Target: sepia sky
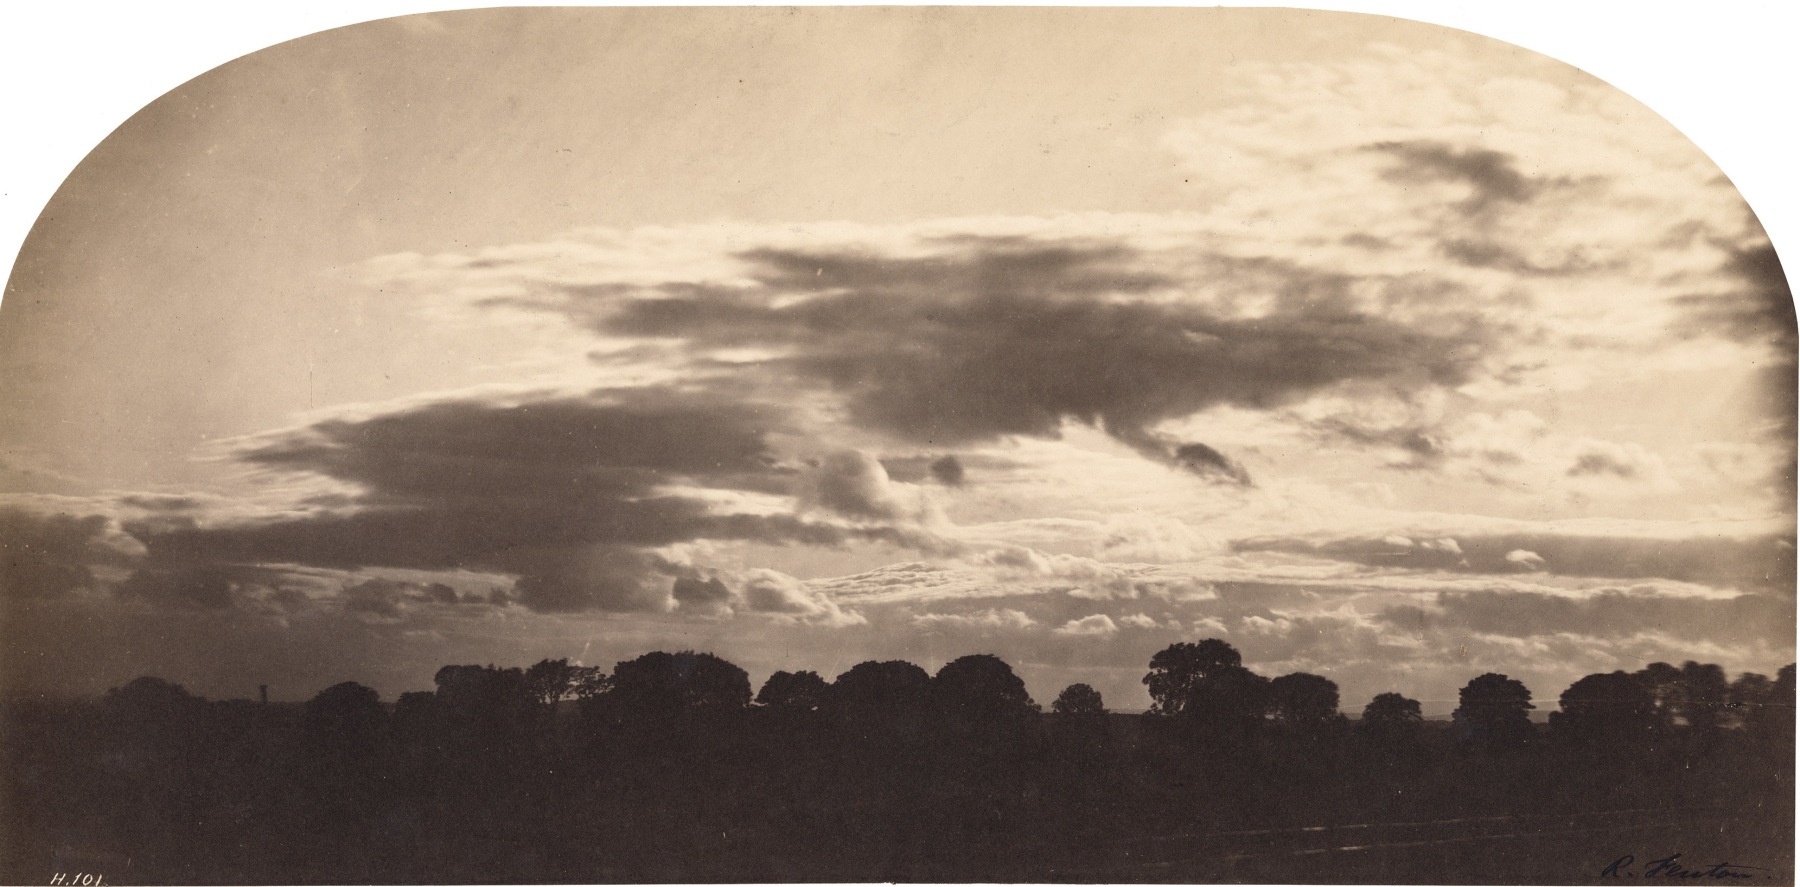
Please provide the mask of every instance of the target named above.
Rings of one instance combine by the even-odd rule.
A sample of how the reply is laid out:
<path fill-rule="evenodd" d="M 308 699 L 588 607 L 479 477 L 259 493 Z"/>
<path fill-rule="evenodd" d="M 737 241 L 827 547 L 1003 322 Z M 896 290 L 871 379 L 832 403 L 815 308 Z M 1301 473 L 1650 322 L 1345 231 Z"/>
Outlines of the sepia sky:
<path fill-rule="evenodd" d="M 16 688 L 90 693 L 153 672 L 207 695 L 301 699 L 338 680 L 362 680 L 391 698 L 455 661 L 524 665 L 549 655 L 604 665 L 653 649 L 708 649 L 762 677 L 779 668 L 835 675 L 864 659 L 906 658 L 930 669 L 971 651 L 1007 658 L 1042 703 L 1071 681 L 1093 683 L 1115 709 L 1142 708 L 1145 662 L 1169 642 L 1222 637 L 1261 674 L 1314 671 L 1339 682 L 1348 709 L 1395 689 L 1442 713 L 1471 676 L 1497 670 L 1526 681 L 1543 707 L 1581 674 L 1691 658 L 1768 674 L 1794 658 L 1794 317 L 1779 263 L 1741 196 L 1703 154 L 1653 112 L 1596 79 L 1523 49 L 1441 28 L 1367 16 L 1266 10 L 887 9 L 507 10 L 408 17 L 319 34 L 248 56 L 183 85 L 130 119 L 77 168 L 27 239 L 0 307 L 0 511 L 5 679 Z"/>

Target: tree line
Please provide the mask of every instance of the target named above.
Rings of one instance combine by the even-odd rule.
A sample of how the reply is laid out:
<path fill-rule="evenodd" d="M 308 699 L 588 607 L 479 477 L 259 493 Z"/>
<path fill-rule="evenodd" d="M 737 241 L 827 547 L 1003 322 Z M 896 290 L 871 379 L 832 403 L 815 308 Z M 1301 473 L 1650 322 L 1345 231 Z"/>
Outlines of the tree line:
<path fill-rule="evenodd" d="M 1546 725 L 1532 722 L 1533 696 L 1523 682 L 1495 673 L 1469 679 L 1449 723 L 1426 722 L 1419 701 L 1387 691 L 1347 718 L 1335 682 L 1318 674 L 1257 675 L 1224 640 L 1175 643 L 1152 656 L 1143 680 L 1153 705 L 1143 716 L 1112 715 L 1093 686 L 1073 683 L 1042 709 L 1007 662 L 987 653 L 958 657 L 933 673 L 904 660 L 862 662 L 829 679 L 813 671 L 778 671 L 756 688 L 742 668 L 708 652 L 652 652 L 603 668 L 547 658 L 528 667 L 445 665 L 429 690 L 403 693 L 390 704 L 362 683 L 340 682 L 296 706 L 205 700 L 168 681 L 144 676 L 86 703 L 0 702 L 0 772 L 13 814 L 0 818 L 0 881 L 37 879 L 43 866 L 88 857 L 118 883 L 580 882 L 1135 881 L 1143 863 L 1185 857 L 1180 881 L 1354 881 L 1333 856 L 1256 862 L 1261 830 L 1307 831 L 1329 823 L 1416 822 L 1628 810 L 1744 809 L 1755 818 L 1738 828 L 1746 847 L 1787 846 L 1768 835 L 1791 835 L 1794 668 L 1728 680 L 1720 667 L 1691 662 L 1583 677 L 1564 690 Z M 1493 853 L 1476 880 L 1565 882 L 1576 875 L 1542 847 L 1455 844 L 1455 853 Z M 1375 880 L 1462 881 L 1420 850 L 1382 858 Z"/>

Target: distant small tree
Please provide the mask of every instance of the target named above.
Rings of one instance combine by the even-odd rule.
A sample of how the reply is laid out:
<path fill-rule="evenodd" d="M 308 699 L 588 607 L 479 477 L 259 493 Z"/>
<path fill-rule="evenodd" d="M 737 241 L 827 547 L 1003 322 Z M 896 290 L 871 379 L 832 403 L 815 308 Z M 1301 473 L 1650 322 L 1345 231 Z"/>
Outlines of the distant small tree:
<path fill-rule="evenodd" d="M 1488 673 L 1471 680 L 1459 693 L 1460 703 L 1453 716 L 1459 735 L 1464 739 L 1489 748 L 1501 748 L 1527 743 L 1533 734 L 1528 712 L 1533 709 L 1530 692 L 1523 683 L 1501 674 Z"/>
<path fill-rule="evenodd" d="M 1208 639 L 1197 643 L 1175 643 L 1154 655 L 1150 663 L 1150 672 L 1142 679 L 1153 700 L 1151 714 L 1165 716 L 1179 716 L 1194 697 L 1196 686 L 1205 679 L 1241 667 L 1241 655 L 1229 644 L 1219 639 Z"/>
<path fill-rule="evenodd" d="M 1101 693 L 1086 683 L 1074 683 L 1065 688 L 1053 703 L 1052 708 L 1054 714 L 1069 718 L 1087 718 L 1104 716 L 1106 712 Z"/>
<path fill-rule="evenodd" d="M 758 705 L 774 710 L 788 712 L 813 712 L 822 704 L 830 686 L 814 671 L 789 672 L 777 670 L 763 685 L 755 700 Z"/>
<path fill-rule="evenodd" d="M 197 710 L 205 700 L 190 693 L 181 685 L 153 676 L 141 676 L 122 686 L 108 691 L 103 699 L 103 706 L 111 713 L 130 718 L 158 718 L 187 713 Z"/>
<path fill-rule="evenodd" d="M 1338 686 L 1324 677 L 1308 673 L 1294 673 L 1273 679 L 1269 684 L 1270 710 L 1274 721 L 1283 727 L 1301 731 L 1317 730 L 1340 721 Z"/>
<path fill-rule="evenodd" d="M 1394 692 L 1384 692 L 1374 697 L 1364 708 L 1358 728 L 1370 735 L 1389 741 L 1409 738 L 1417 735 L 1423 723 L 1421 706 L 1419 702 Z"/>

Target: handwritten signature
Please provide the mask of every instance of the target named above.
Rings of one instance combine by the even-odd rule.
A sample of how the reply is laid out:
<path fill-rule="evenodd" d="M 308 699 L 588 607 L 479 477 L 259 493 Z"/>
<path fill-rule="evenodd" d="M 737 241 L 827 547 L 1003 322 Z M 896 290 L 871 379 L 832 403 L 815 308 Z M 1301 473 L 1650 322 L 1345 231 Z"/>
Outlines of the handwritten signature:
<path fill-rule="evenodd" d="M 1640 875 L 1645 878 L 1702 879 L 1746 879 L 1754 877 L 1753 872 L 1763 871 L 1762 867 L 1750 866 L 1722 861 L 1704 868 L 1689 868 L 1680 862 L 1681 853 L 1673 853 L 1668 856 L 1646 862 Z M 1640 874 L 1632 870 L 1636 856 L 1628 854 L 1619 858 L 1600 871 L 1602 877 L 1634 877 Z"/>

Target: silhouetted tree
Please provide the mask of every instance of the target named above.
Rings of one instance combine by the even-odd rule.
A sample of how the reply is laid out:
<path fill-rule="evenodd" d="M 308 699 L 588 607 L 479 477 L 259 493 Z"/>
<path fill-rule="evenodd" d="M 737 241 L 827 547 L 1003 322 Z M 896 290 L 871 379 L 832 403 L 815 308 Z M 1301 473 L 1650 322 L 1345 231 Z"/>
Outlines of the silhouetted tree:
<path fill-rule="evenodd" d="M 1623 754 L 1651 748 L 1664 727 L 1652 694 L 1639 677 L 1619 670 L 1608 674 L 1593 674 L 1579 679 L 1563 692 L 1560 698 L 1560 711 L 1551 713 L 1549 720 L 1553 733 L 1564 740 L 1592 748 Z"/>
<path fill-rule="evenodd" d="M 1771 689 L 1760 726 L 1761 730 L 1791 747 L 1795 739 L 1796 665 L 1790 664 L 1781 668 Z"/>
<path fill-rule="evenodd" d="M 822 705 L 830 686 L 814 671 L 789 672 L 777 671 L 767 680 L 758 693 L 755 702 L 759 705 L 775 710 L 787 712 L 812 712 Z"/>
<path fill-rule="evenodd" d="M 1385 692 L 1375 696 L 1364 708 L 1358 728 L 1384 741 L 1393 741 L 1416 737 L 1423 723 L 1421 707 L 1419 702 L 1394 692 Z"/>
<path fill-rule="evenodd" d="M 143 721 L 189 716 L 201 707 L 205 700 L 190 693 L 182 686 L 154 676 L 141 676 L 122 686 L 107 691 L 103 699 L 103 706 L 108 713 L 125 719 Z"/>
<path fill-rule="evenodd" d="M 838 727 L 868 737 L 915 738 L 925 725 L 925 709 L 930 687 L 930 676 L 920 667 L 910 662 L 894 660 L 881 662 L 869 661 L 859 663 L 837 677 L 830 687 L 823 709 Z"/>
<path fill-rule="evenodd" d="M 837 677 L 831 686 L 830 699 L 832 707 L 853 710 L 894 710 L 916 707 L 923 702 L 930 684 L 930 676 L 920 667 L 910 662 L 895 660 L 886 662 L 866 661 L 858 664 Z"/>
<path fill-rule="evenodd" d="M 455 712 L 477 712 L 513 715 L 520 713 L 534 702 L 533 694 L 523 672 L 517 668 L 500 669 L 494 666 L 450 665 L 440 669 L 435 676 L 437 699 L 449 710 Z"/>
<path fill-rule="evenodd" d="M 1226 666 L 1217 668 L 1192 684 L 1188 690 L 1188 697 L 1176 717 L 1202 736 L 1215 739 L 1242 740 L 1263 725 L 1271 703 L 1269 680 L 1240 666 Z"/>
<path fill-rule="evenodd" d="M 961 657 L 946 664 L 930 682 L 930 697 L 933 708 L 940 717 L 963 723 L 1018 718 L 1039 712 L 1039 706 L 1031 698 L 1023 682 L 1004 661 L 990 654 L 976 654 Z"/>
<path fill-rule="evenodd" d="M 1747 729 L 1754 729 L 1758 713 L 1765 708 L 1773 691 L 1774 682 L 1760 673 L 1744 672 L 1728 687 L 1726 705 L 1728 720 L 1732 725 Z"/>
<path fill-rule="evenodd" d="M 544 708 L 553 708 L 562 700 L 586 698 L 603 691 L 609 681 L 599 668 L 572 665 L 565 659 L 544 659 L 525 670 L 524 677 L 532 697 Z"/>
<path fill-rule="evenodd" d="M 1273 721 L 1285 727 L 1303 731 L 1316 730 L 1340 721 L 1338 685 L 1324 677 L 1307 673 L 1294 673 L 1273 679 L 1269 684 L 1270 710 Z"/>
<path fill-rule="evenodd" d="M 1728 685 L 1723 669 L 1717 665 L 1687 661 L 1680 670 L 1678 715 L 1684 720 L 1697 739 L 1707 741 L 1717 732 L 1725 718 Z"/>
<path fill-rule="evenodd" d="M 538 704 L 521 669 L 470 665 L 451 665 L 441 668 L 435 675 L 437 712 L 445 733 L 444 741 L 456 747 L 462 760 L 472 763 L 478 759 L 495 759 L 525 745 L 536 729 Z"/>
<path fill-rule="evenodd" d="M 1667 728 L 1676 725 L 1680 704 L 1681 670 L 1665 662 L 1654 662 L 1634 674 L 1651 696 L 1659 717 Z"/>
<path fill-rule="evenodd" d="M 1150 663 L 1150 672 L 1142 679 L 1154 701 L 1150 713 L 1166 716 L 1180 715 L 1193 697 L 1194 687 L 1203 679 L 1241 666 L 1241 655 L 1229 644 L 1219 639 L 1208 639 L 1197 643 L 1175 643 L 1154 655 Z"/>
<path fill-rule="evenodd" d="M 381 703 L 376 690 L 348 680 L 332 686 L 320 692 L 307 703 L 304 710 L 304 721 L 308 736 L 321 748 L 345 756 L 367 756 L 373 753 L 386 729 L 388 715 Z"/>
<path fill-rule="evenodd" d="M 1528 713 L 1533 707 L 1530 693 L 1523 683 L 1501 674 L 1487 673 L 1469 681 L 1459 693 L 1460 704 L 1452 715 L 1459 734 L 1466 740 L 1491 748 L 1514 746 L 1528 742 L 1533 732 Z"/>
<path fill-rule="evenodd" d="M 401 743 L 421 743 L 435 738 L 442 728 L 438 698 L 435 693 L 424 691 L 408 691 L 401 694 L 396 701 L 391 720 L 395 734 Z"/>
<path fill-rule="evenodd" d="M 1058 715 L 1071 718 L 1084 718 L 1104 716 L 1106 714 L 1101 693 L 1086 683 L 1074 683 L 1065 688 L 1053 703 L 1052 712 Z"/>
<path fill-rule="evenodd" d="M 737 666 L 712 654 L 684 651 L 677 653 L 653 652 L 616 664 L 609 689 L 602 697 L 625 717 L 662 717 L 687 714 L 722 713 L 743 710 L 752 698 L 747 672 Z"/>

